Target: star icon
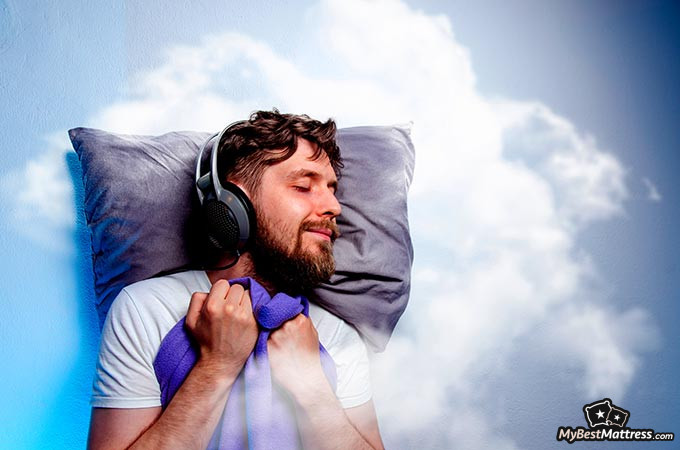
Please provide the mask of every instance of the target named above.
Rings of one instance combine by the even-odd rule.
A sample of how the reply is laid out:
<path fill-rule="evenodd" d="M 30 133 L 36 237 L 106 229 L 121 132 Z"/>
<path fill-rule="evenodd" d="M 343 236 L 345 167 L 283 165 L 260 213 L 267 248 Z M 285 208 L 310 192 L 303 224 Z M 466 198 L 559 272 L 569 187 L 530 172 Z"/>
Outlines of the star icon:
<path fill-rule="evenodd" d="M 598 416 L 596 417 L 600 419 L 604 418 L 604 412 L 603 412 L 599 410 L 598 411 L 596 414 Z"/>
<path fill-rule="evenodd" d="M 620 419 L 620 415 L 616 414 L 618 415 L 615 415 L 614 419 L 618 421 Z"/>

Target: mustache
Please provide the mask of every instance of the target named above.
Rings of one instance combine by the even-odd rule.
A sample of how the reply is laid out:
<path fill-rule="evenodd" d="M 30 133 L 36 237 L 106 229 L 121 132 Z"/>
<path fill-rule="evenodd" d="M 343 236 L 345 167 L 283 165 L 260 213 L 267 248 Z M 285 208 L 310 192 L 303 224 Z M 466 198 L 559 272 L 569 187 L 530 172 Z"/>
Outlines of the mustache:
<path fill-rule="evenodd" d="M 301 231 L 305 231 L 313 229 L 325 228 L 331 231 L 331 241 L 334 242 L 341 234 L 338 225 L 334 221 L 330 220 L 315 221 L 311 221 L 303 223 L 301 227 Z"/>

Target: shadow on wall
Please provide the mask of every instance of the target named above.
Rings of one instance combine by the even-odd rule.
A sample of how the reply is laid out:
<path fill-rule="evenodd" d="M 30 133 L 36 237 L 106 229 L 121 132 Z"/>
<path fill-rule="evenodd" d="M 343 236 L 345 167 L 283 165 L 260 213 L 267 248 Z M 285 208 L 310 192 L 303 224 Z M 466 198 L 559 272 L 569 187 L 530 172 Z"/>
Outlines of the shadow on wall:
<path fill-rule="evenodd" d="M 41 423 L 36 423 L 36 437 L 35 448 L 85 448 L 90 418 L 90 407 L 89 403 L 94 369 L 98 352 L 100 329 L 95 306 L 95 298 L 93 286 L 93 279 L 91 239 L 85 220 L 83 207 L 84 201 L 84 192 L 81 165 L 75 152 L 67 152 L 65 159 L 73 182 L 76 217 L 76 224 L 73 236 L 75 251 L 72 268 L 78 295 L 74 298 L 63 300 L 77 302 L 76 309 L 78 317 L 77 324 L 78 349 L 73 365 L 68 373 L 62 386 L 46 402 Z"/>

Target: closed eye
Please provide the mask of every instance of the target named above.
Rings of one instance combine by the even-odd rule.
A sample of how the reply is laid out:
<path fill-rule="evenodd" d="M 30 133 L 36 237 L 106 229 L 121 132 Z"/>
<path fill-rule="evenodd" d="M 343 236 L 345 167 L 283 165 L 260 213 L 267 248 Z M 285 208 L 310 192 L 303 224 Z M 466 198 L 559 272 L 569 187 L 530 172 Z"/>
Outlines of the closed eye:
<path fill-rule="evenodd" d="M 300 192 L 306 192 L 310 191 L 310 188 L 303 186 L 293 186 L 294 189 Z"/>

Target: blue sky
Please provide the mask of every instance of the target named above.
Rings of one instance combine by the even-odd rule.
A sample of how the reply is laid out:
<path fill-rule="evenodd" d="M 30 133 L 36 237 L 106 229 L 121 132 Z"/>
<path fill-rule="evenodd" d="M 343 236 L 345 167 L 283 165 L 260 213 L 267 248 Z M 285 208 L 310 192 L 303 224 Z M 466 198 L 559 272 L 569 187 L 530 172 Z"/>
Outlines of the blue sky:
<path fill-rule="evenodd" d="M 0 321 L 3 360 L 10 362 L 1 391 L 0 419 L 9 431 L 6 448 L 76 447 L 84 444 L 89 414 L 88 393 L 98 336 L 87 250 L 89 238 L 75 209 L 80 191 L 72 186 L 79 169 L 67 152 L 66 129 L 83 124 L 128 133 L 156 133 L 177 129 L 212 130 L 255 109 L 272 107 L 337 118 L 341 126 L 413 122 L 418 164 L 409 207 L 416 254 L 412 301 L 387 352 L 375 361 L 376 401 L 386 442 L 396 449 L 425 444 L 426 448 L 550 448 L 565 444 L 554 439 L 557 426 L 584 426 L 581 407 L 606 395 L 631 412 L 631 427 L 677 432 L 679 360 L 677 323 L 680 318 L 677 250 L 679 145 L 680 7 L 671 2 L 405 2 L 264 2 L 247 6 L 206 2 L 189 6 L 182 3 L 54 5 L 6 0 L 0 2 L 0 90 L 2 97 L 1 239 L 4 253 L 0 278 L 6 311 Z"/>
<path fill-rule="evenodd" d="M 677 341 L 676 325 L 680 317 L 677 300 L 680 292 L 677 250 L 680 244 L 676 229 L 680 212 L 674 199 L 679 192 L 678 182 L 680 130 L 675 125 L 680 121 L 680 66 L 677 56 L 680 52 L 680 7 L 674 2 L 552 2 L 548 5 L 537 2 L 518 1 L 504 6 L 504 2 L 484 2 L 484 7 L 464 9 L 454 22 L 460 40 L 470 47 L 481 90 L 521 98 L 540 99 L 581 128 L 594 134 L 601 145 L 617 155 L 629 171 L 628 179 L 631 195 L 626 205 L 627 214 L 622 219 L 592 224 L 579 238 L 612 288 L 612 297 L 621 305 L 643 305 L 651 311 L 661 331 L 662 346 L 644 361 L 628 395 L 632 411 L 650 409 L 648 421 L 656 423 L 655 429 L 673 429 L 680 411 L 674 404 L 663 399 L 677 397 L 677 387 L 670 381 L 678 374 L 679 350 L 671 343 Z M 664 197 L 660 203 L 647 201 L 647 189 L 641 177 L 652 179 Z M 477 25 L 483 20 L 495 30 L 490 35 Z"/>

